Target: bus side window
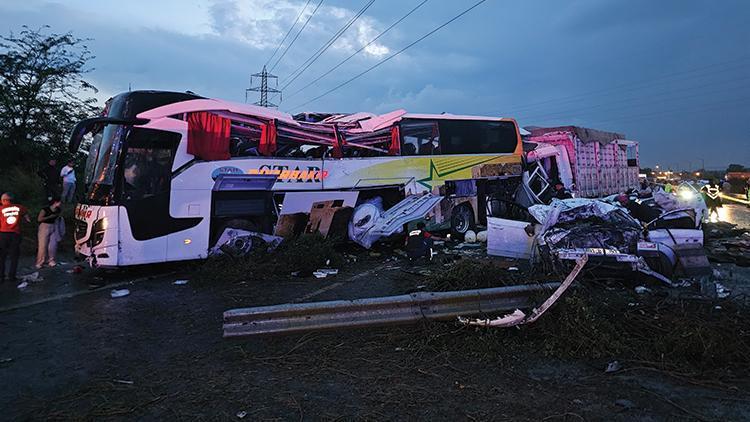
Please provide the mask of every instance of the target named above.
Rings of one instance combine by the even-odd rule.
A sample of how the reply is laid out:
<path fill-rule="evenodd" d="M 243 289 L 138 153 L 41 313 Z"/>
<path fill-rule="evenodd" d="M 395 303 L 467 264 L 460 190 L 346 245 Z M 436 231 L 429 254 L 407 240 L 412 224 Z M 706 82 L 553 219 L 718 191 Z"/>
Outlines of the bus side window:
<path fill-rule="evenodd" d="M 414 121 L 405 123 L 400 126 L 401 138 L 401 151 L 403 156 L 426 155 L 434 155 L 440 153 L 440 138 L 436 123 L 431 121 Z"/>
<path fill-rule="evenodd" d="M 442 120 L 439 124 L 443 143 L 441 141 L 442 153 L 449 154 L 482 154 L 513 153 L 518 143 L 516 126 L 511 122 L 505 121 L 481 121 L 459 120 Z"/>
<path fill-rule="evenodd" d="M 261 130 L 260 126 L 233 121 L 230 132 L 230 153 L 231 157 L 238 157 L 259 156 L 259 146 Z"/>

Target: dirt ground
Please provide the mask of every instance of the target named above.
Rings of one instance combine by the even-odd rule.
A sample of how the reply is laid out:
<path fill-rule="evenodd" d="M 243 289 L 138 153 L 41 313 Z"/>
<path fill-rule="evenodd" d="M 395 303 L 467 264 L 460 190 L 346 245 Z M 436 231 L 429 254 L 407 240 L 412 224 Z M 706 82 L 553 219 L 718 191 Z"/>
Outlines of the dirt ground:
<path fill-rule="evenodd" d="M 23 292 L 7 284 L 0 285 L 0 409 L 5 420 L 387 420 L 399 419 L 442 420 L 620 420 L 624 421 L 701 420 L 711 421 L 750 420 L 750 381 L 742 374 L 662 370 L 647 363 L 607 356 L 599 359 L 553 356 L 531 343 L 517 342 L 515 347 L 500 348 L 492 336 L 519 336 L 516 328 L 499 333 L 462 327 L 453 322 L 423 324 L 411 326 L 229 340 L 222 338 L 222 313 L 230 308 L 406 293 L 426 283 L 428 276 L 409 269 L 404 261 L 366 255 L 334 277 L 325 279 L 284 277 L 261 282 L 249 280 L 243 283 L 204 283 L 183 265 L 147 267 L 112 273 L 88 271 L 79 275 L 66 272 L 72 264 L 41 272 L 44 279 Z M 724 263 L 718 270 L 730 273 L 733 288 L 750 286 L 750 272 Z M 114 299 L 109 296 L 113 287 L 130 289 L 130 295 Z M 623 369 L 613 373 L 605 373 L 608 362 L 619 359 Z M 100 278 L 110 284 L 102 288 L 91 288 Z M 180 287 L 172 282 L 184 278 L 190 282 Z"/>

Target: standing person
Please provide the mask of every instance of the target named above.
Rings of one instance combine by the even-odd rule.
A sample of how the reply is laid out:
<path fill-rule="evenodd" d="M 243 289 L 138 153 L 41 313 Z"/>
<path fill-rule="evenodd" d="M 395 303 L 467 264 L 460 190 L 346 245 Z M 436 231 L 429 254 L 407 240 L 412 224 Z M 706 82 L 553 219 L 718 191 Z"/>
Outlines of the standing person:
<path fill-rule="evenodd" d="M 750 178 L 748 178 L 747 182 L 746 180 L 745 192 L 746 196 L 747 206 L 750 207 Z"/>
<path fill-rule="evenodd" d="M 0 198 L 0 281 L 5 281 L 5 266 L 6 258 L 10 256 L 10 267 L 8 273 L 8 277 L 11 281 L 15 281 L 21 241 L 21 218 L 25 219 L 29 224 L 31 221 L 25 207 L 13 203 L 13 195 L 7 191 Z"/>
<path fill-rule="evenodd" d="M 721 192 L 720 186 L 718 182 L 714 179 L 710 183 L 706 185 L 701 188 L 701 192 L 708 209 L 708 214 L 707 218 L 711 219 L 711 215 L 715 213 L 718 221 L 719 213 L 718 208 L 722 207 Z"/>
<path fill-rule="evenodd" d="M 73 161 L 71 160 L 63 167 L 60 173 L 60 176 L 62 180 L 63 191 L 62 192 L 62 201 L 66 203 L 71 203 L 74 199 L 76 184 L 76 180 L 75 171 L 73 167 Z"/>
<path fill-rule="evenodd" d="M 673 193 L 674 189 L 674 187 L 671 182 L 672 181 L 668 181 L 664 186 L 664 191 L 667 193 Z"/>
<path fill-rule="evenodd" d="M 36 265 L 37 270 L 42 268 L 46 261 L 49 267 L 53 267 L 57 265 L 55 261 L 58 243 L 62 237 L 61 218 L 62 206 L 60 198 L 54 198 L 50 201 L 48 206 L 40 210 L 37 220 L 39 224 L 38 233 L 38 247 Z"/>
<path fill-rule="evenodd" d="M 47 199 L 50 200 L 51 198 L 59 195 L 59 178 L 58 173 L 56 169 L 56 159 L 52 159 L 48 161 L 48 165 L 43 169 L 37 172 L 38 176 L 42 179 L 43 185 Z"/>

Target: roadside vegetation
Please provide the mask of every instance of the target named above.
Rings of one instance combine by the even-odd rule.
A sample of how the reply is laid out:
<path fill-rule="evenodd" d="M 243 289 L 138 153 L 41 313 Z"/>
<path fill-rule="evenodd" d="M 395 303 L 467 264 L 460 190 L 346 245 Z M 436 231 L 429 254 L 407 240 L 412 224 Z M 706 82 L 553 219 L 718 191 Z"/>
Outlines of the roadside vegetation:
<path fill-rule="evenodd" d="M 461 328 L 459 339 L 446 339 L 441 334 L 425 337 L 425 341 L 431 342 L 441 338 L 445 347 L 456 340 L 466 348 L 461 352 L 481 356 L 496 356 L 500 358 L 509 353 L 519 356 L 533 351 L 555 358 L 582 358 L 605 363 L 615 360 L 632 367 L 645 367 L 685 374 L 704 372 L 737 376 L 750 373 L 750 311 L 748 304 L 741 299 L 712 301 L 702 297 L 680 298 L 654 288 L 654 293 L 637 294 L 629 284 L 596 282 L 582 278 L 537 322 L 516 329 L 490 328 Z M 512 272 L 491 262 L 473 260 L 463 260 L 435 276 L 430 283 L 430 289 L 443 290 L 484 288 L 541 281 L 537 275 Z M 456 330 L 454 324 L 430 324 L 432 330 L 441 333 Z M 540 304 L 547 296 L 535 298 Z"/>
<path fill-rule="evenodd" d="M 195 280 L 202 283 L 235 282 L 252 280 L 257 281 L 288 278 L 294 275 L 299 276 L 311 276 L 313 271 L 322 268 L 339 268 L 344 262 L 344 257 L 336 248 L 336 242 L 316 234 L 305 234 L 296 238 L 285 241 L 277 248 L 271 251 L 259 250 L 243 257 L 234 257 L 227 255 L 219 256 L 197 264 Z"/>

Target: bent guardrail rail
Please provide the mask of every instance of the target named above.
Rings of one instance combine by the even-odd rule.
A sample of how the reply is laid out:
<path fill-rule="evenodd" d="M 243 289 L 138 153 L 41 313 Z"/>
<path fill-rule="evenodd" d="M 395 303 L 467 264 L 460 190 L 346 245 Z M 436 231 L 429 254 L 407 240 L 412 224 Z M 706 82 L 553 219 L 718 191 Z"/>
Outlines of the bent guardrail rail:
<path fill-rule="evenodd" d="M 396 325 L 414 323 L 423 320 L 442 320 L 453 319 L 461 315 L 480 315 L 529 307 L 533 305 L 531 299 L 536 293 L 549 292 L 559 287 L 561 283 L 539 283 L 541 284 L 518 285 L 494 288 L 444 292 L 419 292 L 403 295 L 360 299 L 277 305 L 235 309 L 224 312 L 223 337 L 238 337 L 268 334 L 288 334 L 322 330 Z"/>

